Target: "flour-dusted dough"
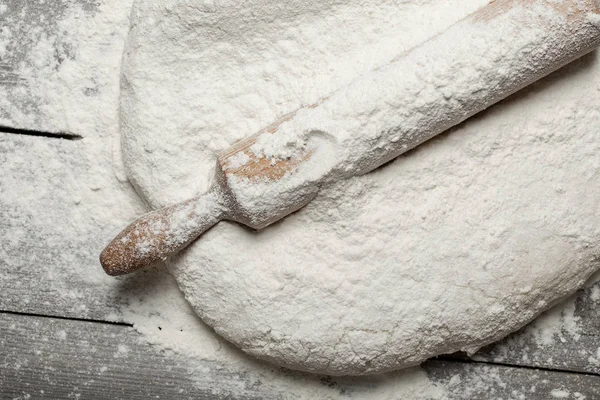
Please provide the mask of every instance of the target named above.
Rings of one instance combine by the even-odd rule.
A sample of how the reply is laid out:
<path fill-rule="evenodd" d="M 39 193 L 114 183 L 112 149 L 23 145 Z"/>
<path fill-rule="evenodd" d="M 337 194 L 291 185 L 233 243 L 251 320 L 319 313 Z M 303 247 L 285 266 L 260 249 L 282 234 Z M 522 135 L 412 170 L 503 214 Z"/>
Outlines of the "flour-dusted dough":
<path fill-rule="evenodd" d="M 434 355 L 462 350 L 472 351 L 521 327 L 554 302 L 574 291 L 599 266 L 600 202 L 600 139 L 596 132 L 600 115 L 591 105 L 600 104 L 600 71 L 591 55 L 454 130 L 374 172 L 325 189 L 308 207 L 258 233 L 233 223 L 221 222 L 170 263 L 170 269 L 196 312 L 220 334 L 250 354 L 290 368 L 337 375 L 375 373 L 416 364 Z M 135 3 L 123 69 L 121 116 L 124 158 L 131 181 L 153 208 L 187 198 L 208 189 L 217 152 L 302 105 L 314 102 L 362 73 L 383 64 L 482 5 L 486 0 L 345 1 L 321 0 L 274 2 L 264 0 L 240 1 L 148 0 Z"/>

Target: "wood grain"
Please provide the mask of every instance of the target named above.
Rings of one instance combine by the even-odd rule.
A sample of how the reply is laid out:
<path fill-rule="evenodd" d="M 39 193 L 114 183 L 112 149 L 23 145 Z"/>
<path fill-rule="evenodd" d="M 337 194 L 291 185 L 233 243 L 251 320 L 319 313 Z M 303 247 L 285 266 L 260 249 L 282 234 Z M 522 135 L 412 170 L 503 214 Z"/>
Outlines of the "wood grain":
<path fill-rule="evenodd" d="M 116 280 L 105 276 L 96 258 L 108 238 L 145 209 L 112 165 L 112 132 L 103 131 L 103 124 L 84 132 L 85 139 L 77 142 L 0 133 L 0 310 L 90 320 L 125 320 L 120 311 L 142 292 L 159 288 L 168 293 L 177 293 L 177 289 L 162 270 L 150 271 L 133 279 Z M 158 350 L 145 343 L 142 336 L 122 325 L 0 313 L 0 398 L 84 398 L 88 399 L 205 398 L 291 398 L 293 394 L 270 391 L 240 371 L 231 371 L 211 360 L 192 360 Z M 449 399 L 505 398 L 549 399 L 553 390 L 568 390 L 571 395 L 578 391 L 588 399 L 600 398 L 598 386 L 600 333 L 598 306 L 600 287 L 598 283 L 579 291 L 573 300 L 558 305 L 543 324 L 537 322 L 497 344 L 487 347 L 473 357 L 480 362 L 513 365 L 474 364 L 468 361 L 429 361 L 422 366 L 432 380 L 449 393 Z M 7 126 L 35 130 L 70 131 L 72 127 L 68 121 L 93 117 L 79 109 L 64 109 L 35 88 L 19 71 L 18 65 L 31 59 L 36 38 L 29 31 L 32 26 L 41 27 L 41 34 L 56 32 L 57 23 L 81 6 L 89 13 L 101 13 L 101 7 L 112 3 L 107 0 L 71 0 L 48 7 L 35 0 L 7 0 L 8 10 L 1 18 L 15 18 L 12 25 L 13 37 L 6 57 L 0 60 L 0 122 Z M 387 380 L 395 380 L 400 372 L 366 379 L 311 377 L 330 389 L 333 397 L 367 398 Z M 551 330 L 552 341 L 545 345 L 539 343 L 539 334 L 548 334 L 551 324 L 560 322 L 562 315 L 572 316 L 573 330 Z M 127 26 L 98 27 L 110 43 L 123 41 Z M 65 41 L 54 41 L 57 53 L 76 66 L 80 61 L 76 53 L 65 50 Z M 118 86 L 116 76 L 96 83 L 110 93 Z M 39 69 L 37 77 L 61 83 L 55 71 Z M 307 375 L 282 370 L 282 375 L 300 379 Z M 107 57 L 121 57 L 112 46 L 107 46 Z M 521 366 L 580 372 L 539 371 Z M 114 100 L 107 96 L 105 107 L 115 106 Z M 99 139 L 104 141 L 104 149 L 96 154 Z M 50 191 L 39 190 L 49 182 L 53 185 Z M 72 229 L 77 229 L 76 241 L 72 241 Z M 15 111 L 26 115 L 17 121 Z"/>
<path fill-rule="evenodd" d="M 224 176 L 235 176 L 252 180 L 252 181 L 271 180 L 279 180 L 286 174 L 295 169 L 303 162 L 309 159 L 313 152 L 308 151 L 304 154 L 289 159 L 279 160 L 270 160 L 263 157 L 257 157 L 250 148 L 255 144 L 258 137 L 263 133 L 276 134 L 278 129 L 282 124 L 291 120 L 294 118 L 298 110 L 283 116 L 274 122 L 250 137 L 239 141 L 221 153 L 218 157 L 218 164 Z M 249 160 L 241 166 L 236 166 L 234 160 L 241 155 Z M 313 108 L 318 104 L 314 104 L 306 107 Z"/>
<path fill-rule="evenodd" d="M 576 399 L 600 399 L 600 377 L 591 375 L 574 374 L 545 370 L 528 369 L 486 364 L 449 362 L 445 361 L 428 361 L 422 367 L 434 381 L 443 383 L 450 399 L 509 399 L 546 400 L 559 398 Z"/>
<path fill-rule="evenodd" d="M 499 342 L 484 348 L 471 358 L 480 361 L 502 363 L 516 365 L 596 374 L 600 374 L 600 280 L 578 291 L 574 296 L 542 315 L 534 322 Z M 597 276 L 592 280 L 598 280 Z"/>
<path fill-rule="evenodd" d="M 183 358 L 173 354 L 162 352 L 147 344 L 141 343 L 139 335 L 130 328 L 118 325 L 36 317 L 27 317 L 0 313 L 0 395 L 1 399 L 26 398 L 66 399 L 71 398 L 94 399 L 147 399 L 151 398 L 172 399 L 274 399 L 279 397 L 265 392 L 249 384 L 245 388 L 243 383 L 250 383 L 250 379 L 228 371 L 215 362 L 205 361 L 200 369 Z"/>
<path fill-rule="evenodd" d="M 0 133 L 3 127 L 32 130 L 54 134 L 72 134 L 84 136 L 105 133 L 111 122 L 98 118 L 98 111 L 107 109 L 116 104 L 114 88 L 118 88 L 118 71 L 124 40 L 128 27 L 128 17 L 132 0 L 67 0 L 48 3 L 37 0 L 6 0 L 1 3 L 7 8 L 0 14 L 0 42 L 2 49 L 0 57 Z M 96 27 L 94 36 L 85 34 L 85 29 Z M 93 60 L 93 51 L 103 55 L 103 60 Z M 64 74 L 63 67 L 71 74 Z"/>
<path fill-rule="evenodd" d="M 23 80 L 15 70 L 12 64 L 4 63 L 0 63 L 0 85 L 5 88 L 10 86 L 15 85 L 21 84 Z"/>
<path fill-rule="evenodd" d="M 195 399 L 296 399 L 300 393 L 291 393 L 269 382 L 261 382 L 259 377 L 251 373 L 230 371 L 225 365 L 206 360 L 199 364 L 195 364 L 176 354 L 161 351 L 140 341 L 140 337 L 130 328 L 120 325 L 6 314 L 0 312 L 0 351 L 2 362 L 0 369 L 0 398 L 34 398 L 137 399 L 160 398 Z M 502 366 L 430 360 L 422 366 L 429 378 L 448 399 L 479 399 L 490 398 L 517 399 L 521 397 L 534 400 L 552 398 L 553 391 L 577 392 L 589 399 L 600 397 L 600 377 L 587 375 L 542 371 Z M 305 380 L 308 384 L 321 386 L 321 394 L 333 399 L 363 399 L 402 377 L 402 371 L 370 377 L 343 377 L 337 378 L 304 374 L 276 368 L 282 381 Z"/>
<path fill-rule="evenodd" d="M 106 319 L 108 315 L 118 315 L 119 309 L 130 301 L 120 288 L 126 283 L 104 275 L 97 256 L 108 241 L 124 225 L 145 209 L 128 184 L 119 181 L 112 172 L 110 146 L 106 146 L 100 153 L 91 151 L 99 144 L 86 140 L 72 141 L 0 133 L 0 236 L 0 310 L 95 319 Z"/>

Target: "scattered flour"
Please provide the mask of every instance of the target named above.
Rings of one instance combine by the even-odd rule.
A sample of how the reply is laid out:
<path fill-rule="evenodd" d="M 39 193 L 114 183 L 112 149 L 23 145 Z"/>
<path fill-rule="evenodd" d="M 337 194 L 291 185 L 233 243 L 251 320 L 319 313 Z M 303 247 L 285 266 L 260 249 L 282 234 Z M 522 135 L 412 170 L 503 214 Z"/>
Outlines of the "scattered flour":
<path fill-rule="evenodd" d="M 219 366 L 259 377 L 263 387 L 279 388 L 273 393 L 288 393 L 290 398 L 447 399 L 448 395 L 442 388 L 432 383 L 424 372 L 416 368 L 369 378 L 349 379 L 350 392 L 324 386 L 319 377 L 275 370 L 263 363 L 257 363 L 216 335 L 212 329 L 201 322 L 179 293 L 173 279 L 161 270 L 151 271 L 138 277 L 139 286 L 120 293 L 122 299 L 113 298 L 124 282 L 105 277 L 97 264 L 96 256 L 107 238 L 142 210 L 139 202 L 122 188 L 124 175 L 119 166 L 119 157 L 110 158 L 111 137 L 117 130 L 114 107 L 119 56 L 114 50 L 119 48 L 122 35 L 113 32 L 124 31 L 129 4 L 125 1 L 105 0 L 97 17 L 90 17 L 76 3 L 66 17 L 47 18 L 46 22 L 61 21 L 58 33 L 38 46 L 39 26 L 28 34 L 5 34 L 21 29 L 18 17 L 11 13 L 15 1 L 7 13 L 11 27 L 4 29 L 0 40 L 11 53 L 11 37 L 31 37 L 30 44 L 38 47 L 34 57 L 18 61 L 18 74 L 9 75 L 28 83 L 0 96 L 0 111 L 3 124 L 71 132 L 82 134 L 85 139 L 76 143 L 35 138 L 1 138 L 0 145 L 6 154 L 35 154 L 39 159 L 24 158 L 21 164 L 15 162 L 14 179 L 4 179 L 3 183 L 16 190 L 2 191 L 2 200 L 9 204 L 20 204 L 12 195 L 25 198 L 31 212 L 23 217 L 39 216 L 39 232 L 47 234 L 49 250 L 63 244 L 60 264 L 35 265 L 41 280 L 52 284 L 54 301 L 65 306 L 64 313 L 82 318 L 101 318 L 98 305 L 127 304 L 122 310 L 103 316 L 110 320 L 132 322 L 148 341 L 198 360 L 216 360 Z M 473 121 L 474 126 L 458 129 L 457 134 L 474 135 L 486 131 L 497 134 L 509 124 L 533 130 L 551 123 L 545 113 L 556 114 L 556 121 L 566 120 L 570 122 L 556 125 L 578 135 L 583 125 L 576 123 L 577 112 L 598 103 L 597 90 L 600 86 L 600 73 L 594 68 L 585 67 L 596 59 L 591 57 L 564 73 L 572 77 L 557 76 L 529 92 L 527 101 L 519 100 L 492 114 L 490 121 Z M 485 1 L 416 1 L 396 4 L 407 18 L 395 33 L 379 44 L 395 49 L 399 39 L 409 48 L 486 2 Z M 362 71 L 383 63 L 380 47 L 359 47 L 351 70 L 344 68 L 334 70 L 347 78 L 325 76 L 313 86 L 291 81 L 277 83 L 286 85 L 286 90 L 328 92 L 340 86 Z M 3 236 L 2 259 L 9 260 L 8 248 L 25 239 L 27 231 L 21 229 L 24 219 L 17 219 L 9 234 Z M 193 189 L 189 193 L 202 191 L 212 167 L 211 152 L 204 168 L 190 172 Z M 251 113 L 240 136 L 259 128 L 274 118 L 268 111 L 257 119 Z M 348 33 L 350 41 L 362 36 L 377 38 L 377 27 Z M 215 152 L 229 144 L 216 136 L 204 142 Z M 22 109 L 16 107 L 29 97 L 37 100 L 30 105 L 43 104 L 42 110 Z M 145 150 L 162 152 L 161 140 L 148 140 Z M 470 382 L 463 378 L 468 387 L 489 388 L 493 381 Z M 55 197 L 63 192 L 51 191 L 52 185 L 69 187 L 69 197 Z M 51 68 L 36 69 L 28 67 L 28 62 L 38 62 L 41 57 Z M 465 392 L 457 377 L 453 398 L 464 398 Z M 375 18 L 385 22 L 388 12 L 374 8 Z M 88 285 L 88 291 L 70 291 L 75 282 Z M 532 125 L 524 124 L 521 114 L 532 114 Z M 200 370 L 190 372 L 192 376 L 210 373 L 204 365 Z M 471 150 L 485 152 L 484 143 L 476 143 Z M 206 179 L 194 180 L 198 171 L 206 172 Z M 295 68 L 294 64 L 280 57 L 285 67 Z M 565 193 L 564 185 L 556 184 L 556 193 Z M 7 282 L 11 277 L 10 269 L 1 276 Z M 29 168 L 38 170 L 38 174 L 24 174 Z M 37 178 L 23 186 L 24 178 Z M 493 382 L 507 386 L 498 376 Z M 583 124 L 596 122 L 594 115 Z M 59 214 L 47 213 L 47 209 L 58 210 Z M 61 61 L 54 64 L 54 57 L 59 57 Z M 174 154 L 182 149 L 172 147 Z M 97 30 L 90 35 L 90 26 Z M 295 101 L 282 106 L 292 107 Z M 195 121 L 201 128 L 203 121 Z M 103 292 L 108 298 L 98 297 Z M 75 153 L 82 157 L 70 157 Z"/>
<path fill-rule="evenodd" d="M 164 355 L 177 360 L 184 358 L 192 360 L 189 378 L 203 377 L 198 381 L 200 393 L 212 387 L 215 394 L 227 395 L 227 387 L 216 378 L 212 383 L 206 379 L 214 369 L 224 369 L 240 376 L 240 388 L 254 381 L 262 393 L 289 399 L 315 398 L 326 399 L 370 398 L 383 399 L 445 399 L 444 390 L 433 383 L 423 371 L 417 368 L 369 379 L 344 381 L 344 385 L 324 381 L 322 377 L 283 371 L 253 360 L 223 340 L 199 319 L 184 299 L 172 277 L 163 269 L 147 271 L 129 279 L 120 280 L 106 276 L 98 265 L 97 256 L 109 237 L 144 209 L 137 195 L 126 184 L 119 157 L 112 158 L 111 143 L 118 138 L 117 104 L 119 69 L 130 4 L 122 0 L 52 3 L 55 14 L 36 25 L 31 24 L 30 16 L 40 12 L 36 2 L 12 2 L 4 16 L 14 36 L 0 36 L 7 49 L 9 58 L 1 59 L 10 69 L 0 71 L 1 76 L 19 79 L 15 85 L 0 93 L 0 116 L 2 125 L 60 132 L 72 132 L 83 136 L 83 140 L 69 141 L 0 133 L 0 168 L 4 175 L 0 185 L 0 208 L 10 211 L 3 216 L 4 229 L 0 229 L 0 260 L 11 268 L 1 268 L 0 277 L 7 287 L 29 285 L 41 288 L 39 292 L 26 297 L 21 296 L 17 311 L 54 314 L 69 317 L 131 322 L 141 333 L 140 342 L 150 341 L 161 348 L 175 349 L 177 353 Z M 33 238 L 50 253 L 43 260 L 38 253 L 25 258 L 19 257 Z M 56 379 L 54 360 L 49 360 L 44 377 L 50 380 Z M 32 391 L 23 397 L 37 397 L 45 391 Z M 116 357 L 136 357 L 133 353 L 117 353 Z M 48 68 L 33 68 L 41 59 Z M 82 389 L 74 387 L 72 397 L 79 396 Z M 103 373 L 110 371 L 106 365 L 95 370 Z M 62 338 L 66 331 L 58 329 L 54 334 Z M 53 354 L 55 349 L 47 348 L 45 354 Z M 89 343 L 90 354 L 95 343 Z M 64 385 L 74 384 L 65 380 Z"/>
<path fill-rule="evenodd" d="M 414 365 L 433 355 L 460 350 L 473 351 L 521 327 L 558 300 L 571 294 L 596 268 L 598 225 L 598 141 L 592 129 L 599 114 L 588 107 L 600 94 L 590 82 L 598 76 L 589 56 L 531 89 L 370 174 L 331 183 L 308 206 L 266 230 L 257 233 L 233 223 L 220 222 L 171 263 L 170 269 L 195 311 L 222 336 L 254 356 L 291 368 L 335 374 L 365 374 Z M 422 54 L 421 70 L 403 64 L 407 76 L 419 75 L 428 85 L 395 101 L 393 80 L 384 85 L 360 86 L 365 96 L 340 88 L 357 79 L 369 79 L 368 71 L 382 71 L 397 55 L 455 22 L 485 2 L 437 3 L 375 2 L 366 14 L 362 2 L 310 1 L 290 4 L 284 11 L 268 2 L 228 3 L 212 8 L 194 6 L 194 2 L 164 2 L 159 6 L 141 0 L 134 4 L 134 23 L 127 45 L 123 74 L 121 111 L 124 154 L 128 175 L 140 194 L 154 207 L 193 197 L 209 187 L 217 152 L 298 108 L 337 94 L 336 108 L 318 107 L 323 114 L 312 122 L 309 108 L 297 112 L 308 132 L 319 131 L 337 152 L 332 165 L 327 157 L 316 157 L 315 167 L 340 169 L 351 175 L 370 168 L 361 158 L 367 142 L 384 154 L 389 136 L 367 124 L 362 144 L 351 146 L 358 130 L 355 112 L 373 113 L 368 124 L 391 120 L 391 126 L 405 126 L 417 137 L 419 124 L 435 124 L 437 105 L 445 99 L 465 118 L 461 104 L 472 97 L 483 102 L 486 88 L 474 96 L 469 82 L 453 81 L 436 69 L 430 54 Z M 284 123 L 280 144 L 258 141 L 253 153 L 275 158 L 289 157 L 305 149 L 307 137 L 296 143 L 292 131 L 286 136 Z M 561 26 L 564 21 L 545 1 L 527 3 L 543 21 Z M 528 51 L 552 51 L 560 45 L 545 46 L 543 31 L 523 28 L 523 38 L 535 44 Z M 482 35 L 481 50 L 491 43 L 489 57 L 479 59 L 483 70 L 503 54 L 504 45 Z M 424 115 L 393 115 L 394 102 L 414 101 Z M 379 109 L 368 101 L 379 96 L 393 106 Z M 598 29 L 587 20 L 583 31 L 594 37 Z M 282 197 L 268 196 L 273 207 L 286 201 Z M 509 74 L 499 67 L 493 81 Z"/>
<path fill-rule="evenodd" d="M 576 307 L 575 298 L 570 298 L 559 307 L 555 307 L 544 313 L 531 324 L 527 328 L 532 334 L 535 339 L 536 346 L 548 346 L 555 345 L 559 342 L 574 341 L 578 341 L 580 337 L 580 328 L 578 324 L 580 318 L 575 315 L 575 311 Z"/>
<path fill-rule="evenodd" d="M 553 398 L 557 398 L 562 399 L 569 398 L 571 393 L 567 390 L 559 389 L 553 389 L 550 394 Z"/>
<path fill-rule="evenodd" d="M 590 296 L 590 299 L 595 302 L 598 302 L 600 299 L 600 287 L 596 286 L 592 289 Z"/>

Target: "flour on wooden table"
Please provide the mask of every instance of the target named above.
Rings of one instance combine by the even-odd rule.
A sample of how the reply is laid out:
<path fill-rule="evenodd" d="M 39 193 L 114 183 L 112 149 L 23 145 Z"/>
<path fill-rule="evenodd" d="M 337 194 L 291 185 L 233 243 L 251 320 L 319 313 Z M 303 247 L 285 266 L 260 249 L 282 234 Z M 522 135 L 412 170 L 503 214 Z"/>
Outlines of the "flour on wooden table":
<path fill-rule="evenodd" d="M 346 382 L 343 392 L 335 383 L 324 385 L 322 377 L 277 370 L 265 363 L 257 362 L 220 338 L 214 331 L 200 320 L 183 297 L 173 279 L 164 268 L 152 269 L 128 278 L 116 279 L 105 275 L 98 262 L 97 256 L 112 234 L 144 210 L 138 197 L 127 185 L 118 157 L 112 157 L 113 142 L 118 143 L 118 112 L 117 107 L 119 68 L 130 5 L 124 0 L 90 1 L 92 11 L 80 5 L 86 2 L 66 2 L 60 6 L 53 4 L 52 13 L 39 11 L 37 1 L 27 2 L 15 0 L 0 18 L 6 17 L 7 25 L 0 28 L 0 46 L 6 47 L 8 56 L 1 61 L 11 63 L 12 76 L 20 78 L 18 84 L 0 93 L 0 113 L 2 125 L 58 132 L 71 132 L 83 136 L 82 140 L 70 141 L 0 133 L 0 169 L 5 173 L 0 186 L 0 208 L 9 207 L 0 236 L 5 245 L 0 248 L 0 257 L 9 263 L 14 255 L 4 253 L 18 247 L 18 243 L 30 243 L 33 229 L 39 245 L 53 251 L 48 263 L 39 261 L 37 254 L 27 255 L 23 264 L 0 270 L 0 279 L 33 289 L 31 295 L 14 299 L 23 306 L 16 311 L 40 313 L 40 298 L 50 304 L 48 315 L 132 323 L 140 334 L 140 343 L 148 341 L 165 350 L 166 356 L 190 366 L 190 377 L 202 376 L 200 391 L 212 390 L 214 395 L 226 395 L 235 390 L 216 380 L 210 385 L 211 369 L 224 369 L 244 377 L 239 386 L 254 382 L 265 395 L 287 393 L 293 398 L 323 398 L 340 399 L 369 397 L 384 399 L 402 395 L 406 398 L 443 398 L 443 389 L 439 388 L 418 368 L 377 378 Z M 16 281 L 14 268 L 31 269 L 34 273 L 21 281 Z M 26 213 L 15 214 L 21 205 L 26 205 Z M 38 297 L 38 287 L 47 294 Z M 6 3 L 0 1 L 0 11 Z M 114 356 L 127 354 L 122 351 Z"/>
<path fill-rule="evenodd" d="M 600 165 L 597 136 L 591 127 L 597 124 L 598 75 L 593 56 L 589 56 L 530 89 L 373 173 L 332 184 L 305 208 L 262 232 L 252 232 L 234 223 L 220 222 L 172 262 L 170 269 L 195 311 L 220 334 L 251 355 L 292 368 L 336 374 L 366 374 L 412 365 L 436 354 L 463 350 L 471 352 L 523 326 L 556 301 L 569 295 L 597 268 L 600 196 L 597 169 Z M 281 7 L 260 1 L 201 6 L 194 2 L 136 2 L 123 70 L 122 115 L 123 148 L 128 175 L 141 195 L 155 207 L 195 196 L 209 187 L 217 152 L 304 105 L 316 103 L 364 73 L 377 68 L 486 3 L 476 0 L 467 2 L 373 2 L 366 13 L 362 2 L 310 1 Z"/>
<path fill-rule="evenodd" d="M 73 278 L 84 280 L 108 293 L 115 293 L 120 282 L 103 276 L 92 247 L 98 252 L 111 233 L 117 233 L 119 227 L 142 210 L 135 199 L 117 191 L 110 158 L 110 136 L 117 131 L 111 70 L 117 72 L 118 58 L 103 51 L 104 58 L 93 52 L 108 44 L 119 47 L 119 35 L 113 40 L 103 40 L 101 35 L 85 34 L 104 24 L 122 24 L 124 1 L 103 1 L 102 14 L 99 19 L 90 18 L 78 9 L 62 22 L 61 29 L 69 33 L 67 37 L 58 35 L 37 48 L 37 54 L 51 63 L 55 54 L 53 43 L 78 44 L 83 49 L 74 62 L 67 58 L 65 63 L 41 70 L 26 67 L 37 59 L 24 61 L 20 75 L 29 84 L 28 88 L 44 107 L 46 119 L 39 121 L 33 113 L 28 114 L 3 97 L 0 108 L 12 117 L 8 122 L 24 127 L 41 125 L 85 135 L 87 139 L 79 142 L 61 143 L 25 138 L 14 141 L 52 161 L 51 165 L 40 162 L 33 163 L 45 171 L 41 176 L 55 176 L 55 180 L 27 182 L 35 185 L 24 191 L 23 180 L 9 180 L 10 190 L 3 192 L 2 199 L 17 205 L 16 196 L 29 196 L 31 206 L 50 211 L 54 201 L 73 202 L 75 218 L 68 220 L 74 225 L 40 226 L 51 237 L 72 238 L 75 245 L 88 244 L 90 248 L 81 248 L 84 258 L 72 247 L 64 248 L 65 265 L 31 265 L 37 270 L 47 270 L 45 277 L 60 289 L 59 296 L 80 309 L 80 318 L 102 318 L 97 314 L 87 314 L 96 299 L 90 298 L 90 293 L 73 287 Z M 448 396 L 417 369 L 367 378 L 353 379 L 355 389 L 340 394 L 339 389 L 323 386 L 318 376 L 280 372 L 263 363 L 257 363 L 215 335 L 214 331 L 201 322 L 180 295 L 172 279 L 162 271 L 151 270 L 134 277 L 141 283 L 111 302 L 122 304 L 128 302 L 122 313 L 110 315 L 110 319 L 132 322 L 151 342 L 200 360 L 218 360 L 224 368 L 244 372 L 246 376 L 259 376 L 263 387 L 285 387 L 297 397 L 346 398 L 422 398 L 427 399 L 464 398 L 463 386 L 457 384 Z M 558 132 L 562 130 L 588 137 L 587 127 L 597 124 L 595 105 L 599 104 L 600 72 L 596 69 L 597 57 L 591 56 L 573 66 L 492 112 L 487 122 L 478 118 L 456 131 L 463 135 L 478 135 L 484 130 L 496 136 L 509 126 L 530 132 L 552 127 Z M 403 5 L 406 14 L 412 16 L 405 22 L 407 47 L 427 38 L 429 34 L 484 3 L 457 2 L 417 2 Z M 470 382 L 462 378 L 467 387 L 489 388 L 494 382 L 504 386 L 509 383 L 489 372 Z M 64 165 L 70 158 L 58 159 L 73 150 L 78 152 L 86 155 L 82 164 L 71 165 L 80 180 L 62 172 Z M 364 69 L 387 60 L 376 59 L 379 48 L 360 49 L 366 56 L 356 58 L 356 64 Z M 74 188 L 67 193 L 80 193 L 70 198 L 55 198 L 49 185 L 60 184 Z M 555 320 L 547 323 L 568 340 L 572 340 L 570 324 Z M 263 115 L 259 121 L 245 128 L 249 132 L 271 122 L 272 115 Z M 94 87 L 96 81 L 103 98 L 89 98 L 82 93 Z M 206 161 L 206 179 L 199 183 L 189 178 L 199 191 L 207 182 L 212 164 Z M 161 141 L 153 138 L 146 143 L 146 151 L 160 150 Z M 208 142 L 215 152 L 228 144 L 217 137 Z M 305 87 L 292 81 L 285 90 L 318 90 L 313 86 Z M 18 151 L 27 154 L 24 148 L 11 147 L 12 140 L 3 143 L 13 156 Z M 471 150 L 476 154 L 489 150 L 485 144 L 477 142 Z M 565 185 L 558 181 L 555 186 L 556 193 L 565 193 Z M 20 240 L 20 231 L 10 231 L 12 240 Z M 210 374 L 204 366 L 190 374 Z M 39 30 L 31 31 L 32 43 L 36 43 Z M 342 84 L 336 76 L 328 90 Z M 592 168 L 597 167 L 594 157 L 588 157 Z M 10 44 L 10 37 L 2 36 L 3 43 Z M 36 199 L 48 199 L 47 204 L 36 203 Z M 30 223 L 24 215 L 20 226 Z M 415 210 L 427 217 L 425 208 Z M 365 34 L 358 30 L 351 38 Z M 31 159 L 24 156 L 23 162 L 32 163 Z M 560 343 L 561 337 L 554 335 L 554 341 Z M 117 166 L 118 179 L 124 179 Z M 340 74 L 350 73 L 345 69 L 339 69 Z M 328 78 L 319 83 L 328 86 Z M 573 184 L 582 183 L 580 176 Z M 593 217 L 589 224 L 597 226 Z M 430 180 L 420 186 L 432 185 Z M 330 209 L 329 213 L 334 214 L 339 210 Z M 80 243 L 75 236 L 86 239 Z M 431 29 L 419 29 L 420 24 Z M 317 216 L 327 218 L 327 212 Z M 99 70 L 98 60 L 103 61 Z"/>

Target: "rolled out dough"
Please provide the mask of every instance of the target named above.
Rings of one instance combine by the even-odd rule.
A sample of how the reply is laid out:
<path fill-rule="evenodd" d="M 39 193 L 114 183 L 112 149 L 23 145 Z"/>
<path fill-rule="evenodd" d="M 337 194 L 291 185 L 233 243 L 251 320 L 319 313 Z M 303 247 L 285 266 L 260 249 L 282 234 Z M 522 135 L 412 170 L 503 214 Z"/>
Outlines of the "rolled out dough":
<path fill-rule="evenodd" d="M 199 316 L 223 336 L 251 355 L 291 368 L 334 375 L 375 373 L 416 364 L 431 356 L 460 350 L 473 351 L 519 328 L 558 300 L 575 291 L 598 266 L 600 222 L 600 140 L 595 129 L 600 124 L 600 73 L 594 53 L 455 129 L 368 175 L 341 182 L 325 190 L 306 208 L 258 233 L 233 223 L 221 222 L 170 263 L 170 270 Z M 123 153 L 130 180 L 153 208 L 196 195 L 208 189 L 217 153 L 237 140 L 250 135 L 286 113 L 325 96 L 362 73 L 379 66 L 485 4 L 486 0 L 343 1 L 325 0 L 250 1 L 138 0 L 134 7 L 123 67 L 121 118 Z"/>

